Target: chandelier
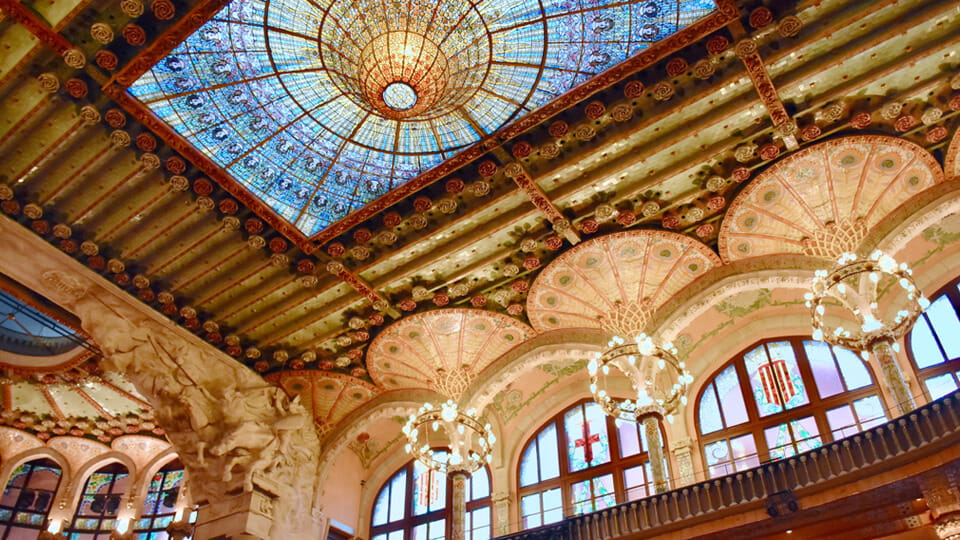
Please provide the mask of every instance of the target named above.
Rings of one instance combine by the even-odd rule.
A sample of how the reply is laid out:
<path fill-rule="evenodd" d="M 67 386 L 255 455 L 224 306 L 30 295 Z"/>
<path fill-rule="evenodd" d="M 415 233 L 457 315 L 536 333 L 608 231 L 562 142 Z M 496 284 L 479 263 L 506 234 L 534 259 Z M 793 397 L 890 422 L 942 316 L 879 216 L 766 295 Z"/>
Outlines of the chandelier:
<path fill-rule="evenodd" d="M 428 402 L 423 405 L 416 414 L 411 414 L 402 431 L 408 441 L 405 447 L 406 452 L 430 469 L 442 472 L 459 472 L 472 473 L 492 460 L 492 446 L 497 441 L 489 423 L 483 423 L 475 409 L 461 410 L 453 400 L 448 400 L 437 407 Z M 444 451 L 435 451 L 441 447 Z"/>
<path fill-rule="evenodd" d="M 675 411 L 687 402 L 686 392 L 694 377 L 685 369 L 685 363 L 676 358 L 677 351 L 671 342 L 658 347 L 652 338 L 643 332 L 632 339 L 615 335 L 610 339 L 604 352 L 598 354 L 588 363 L 588 371 L 591 378 L 590 388 L 595 400 L 609 416 L 629 418 L 641 421 L 650 416 L 660 416 L 672 424 Z M 612 368 L 616 369 L 631 382 L 636 399 L 614 399 L 606 388 Z"/>
<path fill-rule="evenodd" d="M 874 344 L 880 342 L 893 342 L 904 336 L 922 311 L 930 305 L 929 301 L 919 290 L 906 263 L 900 263 L 881 251 L 876 249 L 868 258 L 858 258 L 854 253 L 844 253 L 838 258 L 836 267 L 832 270 L 816 270 L 811 286 L 812 291 L 805 294 L 806 305 L 811 311 L 814 339 L 843 347 L 864 351 L 871 349 Z M 880 314 L 879 303 L 883 296 L 891 294 L 891 287 L 900 289 L 905 293 L 907 304 L 885 320 Z M 831 306 L 852 315 L 857 324 L 845 326 L 841 322 L 831 326 L 826 320 L 828 310 Z"/>

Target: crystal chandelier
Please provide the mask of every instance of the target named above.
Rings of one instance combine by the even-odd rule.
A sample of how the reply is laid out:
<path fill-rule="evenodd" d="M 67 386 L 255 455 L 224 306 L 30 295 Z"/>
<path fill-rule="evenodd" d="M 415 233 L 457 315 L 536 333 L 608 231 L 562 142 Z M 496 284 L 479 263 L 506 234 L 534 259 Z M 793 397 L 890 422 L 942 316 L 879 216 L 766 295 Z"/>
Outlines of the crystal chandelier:
<path fill-rule="evenodd" d="M 446 473 L 457 471 L 471 473 L 477 470 L 492 459 L 492 446 L 497 441 L 489 423 L 483 423 L 475 409 L 461 410 L 453 400 L 448 400 L 438 407 L 426 402 L 415 414 L 411 414 L 402 430 L 408 441 L 405 447 L 406 452 L 430 469 Z M 436 451 L 440 447 L 444 451 Z"/>
<path fill-rule="evenodd" d="M 864 360 L 869 360 L 871 352 L 875 357 L 902 414 L 910 412 L 915 406 L 912 395 L 896 360 L 896 353 L 900 351 L 898 341 L 908 332 L 920 314 L 930 303 L 918 288 L 912 277 L 912 272 L 906 263 L 899 263 L 879 249 L 866 258 L 860 258 L 854 253 L 843 253 L 832 270 L 817 270 L 811 284 L 811 291 L 805 294 L 806 306 L 810 309 L 814 340 L 860 351 Z M 884 317 L 881 307 L 881 302 L 888 313 L 896 309 L 895 313 Z M 842 323 L 844 319 L 853 323 L 846 326 Z M 833 324 L 827 319 L 842 321 Z"/>

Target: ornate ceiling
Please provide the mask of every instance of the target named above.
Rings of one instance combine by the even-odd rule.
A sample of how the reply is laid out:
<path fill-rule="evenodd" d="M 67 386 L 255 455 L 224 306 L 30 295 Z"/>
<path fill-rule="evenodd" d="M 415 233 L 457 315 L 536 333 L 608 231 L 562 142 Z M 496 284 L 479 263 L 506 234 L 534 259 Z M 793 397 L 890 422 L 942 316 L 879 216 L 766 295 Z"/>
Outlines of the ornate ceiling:
<path fill-rule="evenodd" d="M 226 9 L 220 0 L 1 2 L 0 39 L 9 46 L 0 62 L 0 211 L 171 320 L 290 391 L 303 394 L 317 419 L 330 425 L 389 388 L 370 350 L 391 334 L 436 316 L 433 311 L 468 308 L 482 312 L 490 321 L 511 322 L 519 334 L 568 327 L 596 316 L 588 309 L 578 318 L 552 313 L 540 290 L 564 269 L 574 269 L 579 254 L 627 237 L 668 240 L 679 254 L 700 256 L 708 267 L 732 261 L 739 242 L 750 240 L 752 253 L 775 253 L 759 237 L 738 236 L 741 214 L 773 185 L 792 224 L 772 231 L 782 249 L 837 218 L 853 196 L 871 228 L 923 186 L 949 190 L 956 174 L 956 141 L 948 152 L 960 109 L 960 19 L 952 3 L 911 0 L 894 3 L 730 1 L 554 100 L 545 91 L 543 104 L 311 236 L 262 204 L 202 147 L 163 120 L 134 95 L 178 48 L 204 38 L 198 30 Z M 670 310 L 672 294 L 688 282 L 681 267 L 652 265 L 665 281 L 647 284 L 639 296 Z M 841 149 L 859 152 L 856 172 L 879 170 L 859 191 L 860 176 L 843 168 Z M 853 175 L 829 193 L 801 173 L 800 160 L 819 178 Z M 591 299 L 619 300 L 614 277 Z M 592 40 L 592 13 L 573 7 Z M 429 375 L 413 378 L 396 388 L 427 388 Z M 217 72 L 193 72 L 199 86 L 210 87 Z M 361 88 L 356 75 L 346 74 L 336 85 Z M 229 129 L 249 129 L 249 114 Z M 802 200 L 817 217 L 786 201 Z M 890 153 L 893 172 L 879 172 Z"/>

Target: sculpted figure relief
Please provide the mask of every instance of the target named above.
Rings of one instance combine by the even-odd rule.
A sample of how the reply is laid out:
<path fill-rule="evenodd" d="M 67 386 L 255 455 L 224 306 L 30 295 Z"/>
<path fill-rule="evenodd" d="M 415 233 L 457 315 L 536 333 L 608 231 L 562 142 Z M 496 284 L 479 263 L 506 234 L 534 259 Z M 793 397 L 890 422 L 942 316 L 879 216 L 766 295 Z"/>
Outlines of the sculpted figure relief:
<path fill-rule="evenodd" d="M 56 288 L 64 304 L 81 319 L 83 327 L 101 347 L 108 368 L 122 372 L 153 405 L 156 418 L 178 450 L 191 478 L 191 494 L 194 501 L 214 500 L 225 493 L 241 490 L 252 490 L 256 475 L 267 476 L 290 496 L 278 495 L 276 527 L 288 527 L 300 517 L 310 515 L 315 490 L 318 440 L 309 415 L 304 406 L 241 365 L 189 341 L 157 322 L 144 316 L 114 295 L 92 293 L 73 277 L 57 270 L 43 274 L 44 281 Z"/>

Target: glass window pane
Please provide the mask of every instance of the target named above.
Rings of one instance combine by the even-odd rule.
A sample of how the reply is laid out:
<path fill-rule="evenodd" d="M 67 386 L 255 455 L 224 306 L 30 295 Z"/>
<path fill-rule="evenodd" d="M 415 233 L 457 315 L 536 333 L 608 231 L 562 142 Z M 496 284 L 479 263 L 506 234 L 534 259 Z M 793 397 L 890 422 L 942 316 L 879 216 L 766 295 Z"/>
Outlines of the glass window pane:
<path fill-rule="evenodd" d="M 852 408 L 848 405 L 844 405 L 827 411 L 827 418 L 834 440 L 837 440 L 852 435 L 860 431 L 853 413 Z"/>
<path fill-rule="evenodd" d="M 833 347 L 839 366 L 848 391 L 861 388 L 871 385 L 872 381 L 866 365 L 861 356 L 855 352 L 841 347 Z"/>
<path fill-rule="evenodd" d="M 489 540 L 491 531 L 490 522 L 490 507 L 483 507 L 468 513 L 468 517 L 470 525 L 468 539 L 471 540 Z"/>
<path fill-rule="evenodd" d="M 559 454 L 557 436 L 557 428 L 555 424 L 551 424 L 544 429 L 538 437 L 538 444 L 540 481 L 546 480 L 559 477 Z"/>
<path fill-rule="evenodd" d="M 771 374 L 771 370 L 765 347 L 761 345 L 744 355 L 744 361 L 754 399 L 761 417 L 781 412 L 783 409 L 778 391 Z"/>
<path fill-rule="evenodd" d="M 571 498 L 573 505 L 573 512 L 577 515 L 591 512 L 613 506 L 615 502 L 613 480 L 612 474 L 608 474 L 602 476 L 575 483 L 571 485 Z"/>
<path fill-rule="evenodd" d="M 429 470 L 418 461 L 415 461 L 413 479 L 413 512 L 415 516 L 442 509 L 446 502 L 446 474 Z"/>
<path fill-rule="evenodd" d="M 853 403 L 862 431 L 881 424 L 887 421 L 881 400 L 877 395 L 865 397 Z"/>
<path fill-rule="evenodd" d="M 772 342 L 767 344 L 770 356 L 769 374 L 768 378 L 775 382 L 780 393 L 782 402 L 785 408 L 789 409 L 804 405 L 809 402 L 800 373 L 792 344 L 788 341 Z"/>
<path fill-rule="evenodd" d="M 937 344 L 926 316 L 921 316 L 915 323 L 910 335 L 911 352 L 915 362 L 920 369 L 943 363 L 945 360 Z"/>
<path fill-rule="evenodd" d="M 481 499 L 490 496 L 489 477 L 486 467 L 482 467 L 473 473 L 468 480 L 467 500 L 470 501 Z"/>
<path fill-rule="evenodd" d="M 730 443 L 734 465 L 737 471 L 742 471 L 754 467 L 759 466 L 759 459 L 753 434 L 746 435 L 731 439 Z"/>
<path fill-rule="evenodd" d="M 699 414 L 700 430 L 701 434 L 706 434 L 714 432 L 724 428 L 713 384 L 712 383 L 705 388 L 700 400 L 698 412 Z"/>
<path fill-rule="evenodd" d="M 578 406 L 568 411 L 564 416 L 564 422 L 570 471 L 574 472 L 609 462 L 610 457 L 606 429 L 606 417 L 599 405 L 592 403 L 587 403 L 582 406 Z"/>
<path fill-rule="evenodd" d="M 734 365 L 730 365 L 719 374 L 717 376 L 714 382 L 722 409 L 724 419 L 726 427 L 731 427 L 744 423 L 748 421 L 748 414 L 745 405 L 744 399 L 736 369 Z"/>
<path fill-rule="evenodd" d="M 539 464 L 537 448 L 537 439 L 533 439 L 529 444 L 525 450 L 521 461 L 520 472 L 520 487 L 531 485 L 539 482 Z"/>
<path fill-rule="evenodd" d="M 843 392 L 844 390 L 829 344 L 819 341 L 804 341 L 803 346 L 809 362 L 820 396 L 826 398 Z"/>
<path fill-rule="evenodd" d="M 617 427 L 619 445 L 621 457 L 627 457 L 639 454 L 642 450 L 638 430 L 638 426 L 636 422 L 616 419 L 615 423 Z"/>
<path fill-rule="evenodd" d="M 391 522 L 403 519 L 404 514 L 406 487 L 406 479 L 407 475 L 406 471 L 400 471 L 391 483 L 390 489 L 391 495 L 390 499 L 389 522 Z"/>
<path fill-rule="evenodd" d="M 722 440 L 705 445 L 704 450 L 708 468 L 709 476 L 713 478 L 719 477 L 734 472 L 731 462 L 731 458 L 727 440 Z"/>
<path fill-rule="evenodd" d="M 632 501 L 645 497 L 648 495 L 646 486 L 647 482 L 643 465 L 640 465 L 624 470 L 624 484 L 626 492 L 626 501 Z"/>
<path fill-rule="evenodd" d="M 780 459 L 795 455 L 789 429 L 787 424 L 781 424 L 776 426 L 764 429 L 764 434 L 767 445 L 770 451 L 770 455 L 771 459 Z"/>
<path fill-rule="evenodd" d="M 956 381 L 951 373 L 948 373 L 938 376 L 925 379 L 924 382 L 930 394 L 932 399 L 938 399 L 958 389 Z"/>
<path fill-rule="evenodd" d="M 942 295 L 927 308 L 926 313 L 935 333 L 939 340 L 948 359 L 954 359 L 960 357 L 960 321 L 947 295 Z"/>
<path fill-rule="evenodd" d="M 542 493 L 543 499 L 543 523 L 548 524 L 558 522 L 563 519 L 562 502 L 562 498 L 560 488 L 555 488 Z"/>
<path fill-rule="evenodd" d="M 524 528 L 536 527 L 542 525 L 541 514 L 541 493 L 526 495 L 521 498 L 521 512 L 523 519 L 523 524 Z"/>
<path fill-rule="evenodd" d="M 593 489 L 595 500 L 594 511 L 611 507 L 616 505 L 614 482 L 612 474 L 607 474 L 593 479 Z"/>
<path fill-rule="evenodd" d="M 790 420 L 790 424 L 797 451 L 803 452 L 817 448 L 821 446 L 821 440 L 819 436 L 819 429 L 813 416 L 798 419 Z"/>

